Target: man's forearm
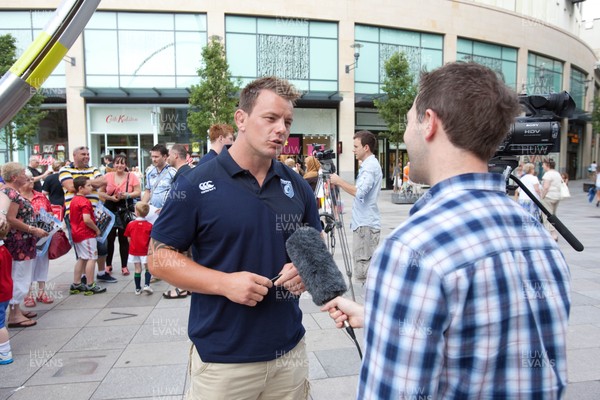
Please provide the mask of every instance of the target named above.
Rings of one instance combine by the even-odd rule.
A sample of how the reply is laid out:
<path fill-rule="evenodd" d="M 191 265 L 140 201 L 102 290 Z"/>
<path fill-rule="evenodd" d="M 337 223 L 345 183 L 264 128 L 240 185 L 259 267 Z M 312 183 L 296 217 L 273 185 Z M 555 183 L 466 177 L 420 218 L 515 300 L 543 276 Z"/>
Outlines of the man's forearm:
<path fill-rule="evenodd" d="M 343 189 L 344 191 L 353 196 L 355 196 L 357 191 L 357 187 L 343 180 L 340 180 L 337 185 Z"/>

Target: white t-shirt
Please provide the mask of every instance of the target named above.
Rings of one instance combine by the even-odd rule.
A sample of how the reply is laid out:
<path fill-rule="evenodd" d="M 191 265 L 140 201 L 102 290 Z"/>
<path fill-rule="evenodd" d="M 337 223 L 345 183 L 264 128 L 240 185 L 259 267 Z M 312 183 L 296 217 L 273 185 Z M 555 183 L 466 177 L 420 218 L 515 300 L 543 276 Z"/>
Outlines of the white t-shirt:
<path fill-rule="evenodd" d="M 545 198 L 552 200 L 561 200 L 560 189 L 562 179 L 561 175 L 555 170 L 549 170 L 543 174 L 542 181 L 544 182 L 548 181 L 550 184 L 547 192 Z"/>
<path fill-rule="evenodd" d="M 595 185 L 597 188 L 600 187 L 600 173 L 597 173 L 596 176 L 596 181 Z"/>
<path fill-rule="evenodd" d="M 539 181 L 538 181 L 537 177 L 532 174 L 525 174 L 520 178 L 526 187 L 536 198 L 536 199 L 540 200 L 539 196 L 535 189 L 535 185 L 539 185 Z M 519 192 L 519 201 L 531 201 L 528 195 L 524 192 Z"/>

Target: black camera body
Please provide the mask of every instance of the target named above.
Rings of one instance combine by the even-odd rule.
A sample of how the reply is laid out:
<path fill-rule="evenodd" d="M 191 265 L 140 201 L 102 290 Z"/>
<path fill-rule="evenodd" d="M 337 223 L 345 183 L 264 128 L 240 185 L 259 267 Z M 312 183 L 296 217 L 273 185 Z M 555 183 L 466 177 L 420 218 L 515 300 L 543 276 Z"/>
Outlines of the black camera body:
<path fill-rule="evenodd" d="M 507 136 L 497 149 L 496 156 L 543 155 L 560 151 L 560 120 L 571 116 L 576 106 L 574 101 L 567 91 L 544 95 L 525 95 L 519 96 L 519 101 L 525 112 L 525 116 L 517 117 Z"/>
<path fill-rule="evenodd" d="M 508 165 L 513 171 L 518 165 L 518 156 L 526 155 L 530 156 L 543 155 L 560 151 L 560 141 L 561 119 L 570 117 L 575 109 L 576 105 L 573 99 L 568 92 L 564 91 L 560 93 L 533 95 L 519 95 L 519 101 L 523 108 L 525 115 L 516 118 L 510 129 L 509 133 L 499 146 L 494 156 L 488 163 L 489 172 L 504 173 Z"/>
<path fill-rule="evenodd" d="M 335 165 L 333 161 L 336 156 L 332 149 L 324 150 L 324 146 L 319 144 L 313 144 L 313 153 L 314 157 L 318 159 L 321 165 L 324 174 L 328 174 L 335 173 L 336 169 Z"/>

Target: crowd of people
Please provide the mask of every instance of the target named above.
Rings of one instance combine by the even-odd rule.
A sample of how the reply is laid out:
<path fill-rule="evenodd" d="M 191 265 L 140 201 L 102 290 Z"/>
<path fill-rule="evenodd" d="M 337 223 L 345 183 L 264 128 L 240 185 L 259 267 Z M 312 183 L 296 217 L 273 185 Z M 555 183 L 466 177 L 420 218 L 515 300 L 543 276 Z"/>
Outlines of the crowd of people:
<path fill-rule="evenodd" d="M 377 203 L 383 173 L 375 155 L 378 141 L 370 131 L 354 134 L 354 154 L 361 167 L 353 184 L 330 172 L 330 183 L 354 197 L 351 222 L 355 279 L 366 286 L 365 306 L 339 296 L 322 307 L 340 328 L 346 322 L 356 328 L 365 327 L 365 352 L 356 398 L 399 399 L 417 395 L 427 398 L 560 398 L 566 390 L 566 339 L 570 300 L 569 268 L 556 242 L 558 234 L 545 219 L 542 226 L 535 208 L 519 195 L 519 205 L 506 196 L 506 182 L 500 174 L 488 173 L 487 164 L 520 109 L 517 95 L 503 84 L 494 71 L 474 63 L 451 63 L 421 76 L 418 94 L 408 114 L 404 140 L 412 163 L 405 179 L 430 185 L 432 189 L 412 207 L 409 217 L 379 244 L 380 217 Z M 112 158 L 104 173 L 89 164 L 89 150 L 84 145 L 75 149 L 72 163 L 61 168 L 57 179 L 64 190 L 65 226 L 73 241 L 77 258 L 70 293 L 98 294 L 107 290 L 100 284 L 114 282 L 112 241 L 119 240 L 122 276 L 130 274 L 127 264 L 134 264 L 135 294 L 150 293 L 152 275 L 173 285 L 166 298 L 191 297 L 188 331 L 191 341 L 189 398 L 308 399 L 308 362 L 299 297 L 307 288 L 286 250 L 286 240 L 298 227 L 307 226 L 323 231 L 314 192 L 323 168 L 317 157 L 276 161 L 290 133 L 298 91 L 286 80 L 264 76 L 243 88 L 234 118 L 238 137 L 231 127 L 214 127 L 213 152 L 196 168 L 187 166 L 185 147 L 158 144 L 151 149 L 152 166 L 146 171 L 144 183 L 127 168 L 125 156 Z M 8 231 L 0 255 L 0 364 L 13 361 L 3 315 L 10 302 L 7 328 L 34 326 L 35 312 L 21 310 L 21 305 L 53 301 L 44 289 L 48 261 L 37 257 L 35 241 L 49 234 L 35 225 L 36 210 L 53 210 L 53 203 L 36 195 L 34 178 L 18 162 L 2 165 L 3 186 L 0 192 L 0 231 Z M 557 209 L 564 180 L 548 159 L 540 182 L 530 164 L 523 165 L 521 175 L 525 184 L 553 214 Z M 97 239 L 102 235 L 96 219 L 101 202 L 118 217 L 106 241 Z M 523 355 L 529 355 L 547 368 L 528 368 Z"/>

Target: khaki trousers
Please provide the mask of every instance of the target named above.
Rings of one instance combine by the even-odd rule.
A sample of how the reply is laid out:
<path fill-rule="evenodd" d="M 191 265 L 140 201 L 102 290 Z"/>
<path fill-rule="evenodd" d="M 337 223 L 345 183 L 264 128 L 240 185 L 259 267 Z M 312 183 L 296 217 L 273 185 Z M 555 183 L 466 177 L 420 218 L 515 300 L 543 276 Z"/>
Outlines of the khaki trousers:
<path fill-rule="evenodd" d="M 308 362 L 304 337 L 296 347 L 283 356 L 274 360 L 263 362 L 226 364 L 227 363 L 204 363 L 193 345 L 190 352 L 190 387 L 186 396 L 186 400 L 307 400 L 309 392 L 308 371 Z"/>

